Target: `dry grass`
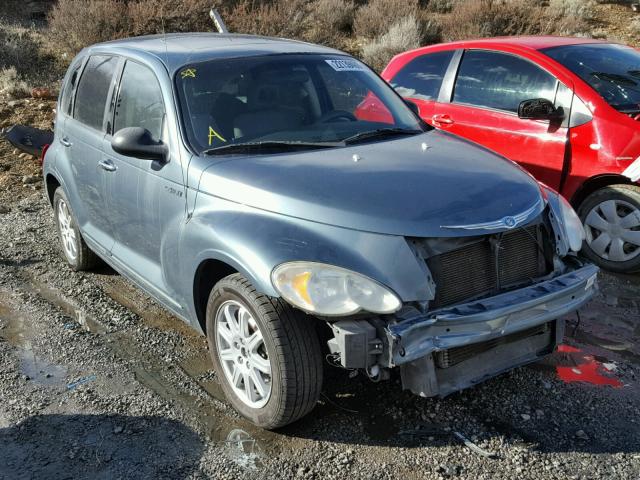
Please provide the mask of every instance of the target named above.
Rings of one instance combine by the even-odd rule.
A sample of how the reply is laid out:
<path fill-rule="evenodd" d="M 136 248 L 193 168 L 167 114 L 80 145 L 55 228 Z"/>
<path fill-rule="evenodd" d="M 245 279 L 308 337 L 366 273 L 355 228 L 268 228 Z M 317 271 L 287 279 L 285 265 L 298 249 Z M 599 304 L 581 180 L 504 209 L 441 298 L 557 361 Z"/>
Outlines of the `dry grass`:
<path fill-rule="evenodd" d="M 27 27 L 9 20 L 0 20 L 0 70 L 2 74 L 1 89 L 12 95 L 21 95 L 27 85 L 53 87 L 63 73 L 58 66 L 54 55 L 47 51 L 44 40 L 44 36 L 41 31 L 32 26 Z M 10 86 L 10 82 L 16 82 L 15 89 Z"/>
<path fill-rule="evenodd" d="M 86 46 L 95 43 L 127 36 L 130 32 L 130 23 L 128 15 L 128 6 L 124 1 L 116 0 L 60 0 L 54 7 L 50 14 L 49 23 L 52 39 L 58 46 L 60 50 L 71 55 L 76 53 Z"/>
<path fill-rule="evenodd" d="M 24 12 L 24 7 L 23 0 L 2 0 L 0 3 L 0 19 L 8 20 L 13 21 L 19 19 Z"/>
<path fill-rule="evenodd" d="M 52 38 L 61 50 L 72 56 L 87 45 L 105 41 L 131 36 L 168 32 L 211 30 L 212 24 L 207 13 L 213 3 L 209 0 L 69 0 L 59 0 L 49 15 L 49 24 Z"/>
<path fill-rule="evenodd" d="M 242 0 L 234 5 L 222 8 L 221 13 L 230 30 L 234 32 L 299 39 L 305 39 L 305 33 L 309 28 L 310 22 L 308 14 L 308 0 L 276 0 L 272 2 L 266 3 L 249 0 Z"/>
<path fill-rule="evenodd" d="M 130 22 L 129 29 L 131 35 L 141 35 L 159 33 L 163 31 L 170 32 L 206 31 L 212 30 L 212 22 L 209 17 L 208 13 L 214 2 L 210 0 L 141 0 L 133 2 L 129 2 L 127 14 Z"/>
<path fill-rule="evenodd" d="M 533 2 L 526 0 L 470 0 L 457 2 L 450 14 L 442 18 L 442 36 L 445 41 L 508 35 L 539 34 L 542 30 L 541 21 L 543 17 L 543 10 Z"/>
<path fill-rule="evenodd" d="M 19 77 L 14 66 L 0 70 L 0 95 L 11 98 L 18 98 L 27 96 L 30 94 L 31 88 L 27 83 Z"/>
<path fill-rule="evenodd" d="M 390 31 L 390 27 L 396 25 L 405 18 L 410 17 L 419 18 L 419 0 L 372 0 L 357 10 L 355 17 L 354 24 L 354 32 L 356 36 L 368 39 L 375 39 Z"/>
<path fill-rule="evenodd" d="M 309 4 L 309 23 L 308 30 L 305 35 L 305 39 L 315 43 L 321 43 L 336 48 L 343 48 L 346 40 L 351 33 L 356 11 L 356 4 L 350 0 L 316 0 Z"/>
<path fill-rule="evenodd" d="M 388 32 L 383 34 L 377 39 L 364 46 L 362 56 L 364 61 L 380 72 L 384 67 L 393 56 L 406 50 L 413 49 L 420 46 L 422 35 L 421 27 L 417 19 L 413 16 L 407 16 L 390 27 Z"/>
<path fill-rule="evenodd" d="M 592 0 L 550 0 L 549 5 L 545 12 L 546 23 L 543 23 L 544 32 L 562 35 L 575 35 L 588 36 L 595 15 L 594 8 L 595 2 Z"/>
<path fill-rule="evenodd" d="M 428 0 L 427 6 L 426 4 L 425 9 L 428 12 L 438 13 L 443 14 L 450 13 L 454 6 L 457 0 Z"/>

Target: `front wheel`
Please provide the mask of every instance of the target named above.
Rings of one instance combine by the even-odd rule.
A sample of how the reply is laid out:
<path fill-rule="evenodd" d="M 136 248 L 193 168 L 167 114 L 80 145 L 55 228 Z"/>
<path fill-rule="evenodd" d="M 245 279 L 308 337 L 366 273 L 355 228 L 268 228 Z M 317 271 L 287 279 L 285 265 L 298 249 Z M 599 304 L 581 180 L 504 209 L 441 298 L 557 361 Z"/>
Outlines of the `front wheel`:
<path fill-rule="evenodd" d="M 606 270 L 622 273 L 627 273 L 640 270 L 640 188 L 632 185 L 613 185 L 596 191 L 586 198 L 577 210 L 585 228 L 586 239 L 583 252 L 587 257 Z"/>
<path fill-rule="evenodd" d="M 317 333 L 309 318 L 281 300 L 268 297 L 257 292 L 241 274 L 233 274 L 220 281 L 213 289 L 209 297 L 206 314 L 208 342 L 215 370 L 228 400 L 238 412 L 260 427 L 271 429 L 286 425 L 304 416 L 313 409 L 319 397 L 322 385 L 322 358 Z"/>

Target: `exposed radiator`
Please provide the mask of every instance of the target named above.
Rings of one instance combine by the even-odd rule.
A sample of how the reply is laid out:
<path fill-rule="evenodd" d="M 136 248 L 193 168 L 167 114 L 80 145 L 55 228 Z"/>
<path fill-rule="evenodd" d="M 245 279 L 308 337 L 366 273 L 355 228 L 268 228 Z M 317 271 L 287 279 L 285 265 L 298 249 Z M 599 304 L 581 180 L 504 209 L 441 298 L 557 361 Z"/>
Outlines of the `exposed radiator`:
<path fill-rule="evenodd" d="M 431 309 L 438 308 L 497 293 L 517 284 L 523 284 L 548 273 L 543 246 L 543 237 L 540 225 L 532 225 L 499 235 L 492 235 L 484 237 L 473 243 L 427 259 L 427 263 L 436 283 L 436 297 L 430 305 Z"/>

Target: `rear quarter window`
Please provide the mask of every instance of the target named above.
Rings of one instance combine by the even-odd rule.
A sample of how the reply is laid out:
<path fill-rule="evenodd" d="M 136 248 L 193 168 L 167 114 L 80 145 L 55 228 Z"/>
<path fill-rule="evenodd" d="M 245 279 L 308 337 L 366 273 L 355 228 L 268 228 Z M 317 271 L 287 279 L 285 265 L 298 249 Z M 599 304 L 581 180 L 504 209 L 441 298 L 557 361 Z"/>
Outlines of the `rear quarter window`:
<path fill-rule="evenodd" d="M 408 63 L 392 78 L 390 83 L 401 96 L 425 100 L 433 100 L 437 99 L 445 74 L 454 53 L 454 51 L 441 51 L 427 54 L 417 57 Z"/>
<path fill-rule="evenodd" d="M 89 59 L 82 73 L 77 89 L 74 105 L 74 118 L 83 123 L 98 130 L 102 130 L 105 108 L 113 76 L 118 63 L 117 58 L 109 56 L 92 56 Z"/>
<path fill-rule="evenodd" d="M 72 107 L 75 88 L 77 85 L 83 60 L 81 59 L 69 68 L 69 74 L 63 87 L 60 102 L 60 111 L 66 115 L 70 115 L 72 111 Z"/>

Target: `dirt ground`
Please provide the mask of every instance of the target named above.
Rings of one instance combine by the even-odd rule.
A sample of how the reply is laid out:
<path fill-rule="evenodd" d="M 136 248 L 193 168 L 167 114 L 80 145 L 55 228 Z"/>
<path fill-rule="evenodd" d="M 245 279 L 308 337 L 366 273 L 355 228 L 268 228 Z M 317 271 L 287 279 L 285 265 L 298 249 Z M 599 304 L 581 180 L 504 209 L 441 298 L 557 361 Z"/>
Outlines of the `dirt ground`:
<path fill-rule="evenodd" d="M 311 416 L 276 432 L 260 431 L 237 416 L 224 400 L 211 367 L 205 339 L 171 315 L 106 266 L 89 273 L 73 273 L 60 258 L 50 206 L 43 197 L 38 160 L 18 157 L 9 144 L 0 140 L 0 479 L 61 478 L 396 478 L 538 479 L 597 478 L 640 479 L 640 276 L 600 275 L 600 294 L 577 315 L 567 317 L 567 339 L 561 350 L 542 363 L 522 368 L 445 399 L 421 399 L 401 390 L 398 377 L 376 384 L 328 365 L 322 398 Z M 18 104 L 0 106 L 0 128 L 18 121 L 44 126 L 50 122 L 52 102 L 24 99 Z M 463 444 L 462 436 L 478 449 Z"/>

